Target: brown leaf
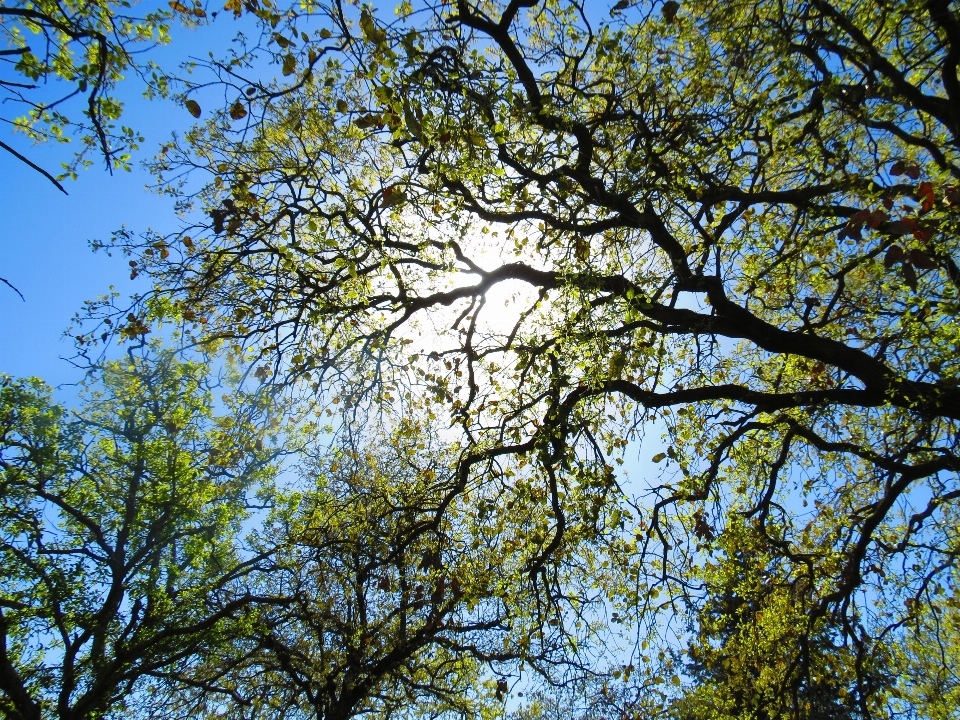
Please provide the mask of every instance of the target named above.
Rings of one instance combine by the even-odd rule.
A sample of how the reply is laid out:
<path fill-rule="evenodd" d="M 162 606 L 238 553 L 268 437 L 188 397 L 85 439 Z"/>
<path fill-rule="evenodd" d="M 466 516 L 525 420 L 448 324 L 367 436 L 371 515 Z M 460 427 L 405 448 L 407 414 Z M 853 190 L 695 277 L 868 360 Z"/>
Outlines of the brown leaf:
<path fill-rule="evenodd" d="M 209 213 L 213 222 L 213 231 L 218 234 L 223 232 L 225 219 L 229 213 L 223 209 L 217 208 L 209 211 Z"/>
<path fill-rule="evenodd" d="M 424 570 L 442 566 L 439 553 L 427 549 L 423 554 L 419 568 L 419 569 Z"/>
<path fill-rule="evenodd" d="M 229 113 L 231 119 L 235 120 L 239 120 L 243 118 L 247 115 L 247 111 L 238 99 L 230 108 Z"/>
<path fill-rule="evenodd" d="M 889 173 L 894 176 L 899 176 L 905 173 L 906 169 L 906 165 L 901 161 L 896 161 L 891 167 Z"/>
<path fill-rule="evenodd" d="M 195 100 L 189 99 L 185 101 L 185 106 L 188 111 L 195 118 L 199 118 L 201 114 L 202 110 L 198 103 Z"/>
<path fill-rule="evenodd" d="M 441 577 L 435 589 L 431 594 L 431 603 L 434 605 L 438 605 L 443 602 L 446 592 L 446 582 L 445 578 Z"/>
<path fill-rule="evenodd" d="M 867 222 L 871 228 L 877 228 L 879 225 L 888 220 L 888 216 L 885 211 L 877 209 L 871 212 Z"/>
<path fill-rule="evenodd" d="M 694 533 L 702 540 L 711 540 L 715 537 L 713 531 L 709 524 L 704 518 L 702 512 L 699 512 L 694 515 L 695 520 Z"/>
<path fill-rule="evenodd" d="M 662 7 L 662 14 L 667 23 L 672 23 L 674 20 L 680 7 L 680 3 L 673 0 L 667 0 Z"/>
<path fill-rule="evenodd" d="M 388 187 L 383 192 L 381 204 L 381 209 L 387 209 L 401 204 L 407 200 L 407 196 L 405 192 L 394 187 Z"/>
<path fill-rule="evenodd" d="M 921 212 L 926 213 L 933 209 L 935 202 L 935 196 L 932 184 L 928 180 L 920 183 L 915 196 L 921 201 Z"/>
<path fill-rule="evenodd" d="M 920 174 L 920 170 L 919 166 L 914 164 L 907 167 L 905 173 L 909 178 L 915 180 L 919 178 Z"/>
<path fill-rule="evenodd" d="M 917 249 L 911 249 L 907 256 L 908 260 L 917 268 L 928 270 L 938 267 L 937 263 L 928 255 L 924 251 Z"/>
<path fill-rule="evenodd" d="M 917 278 L 916 273 L 912 265 L 907 262 L 903 262 L 901 268 L 901 269 L 905 283 L 914 291 L 917 289 Z"/>
<path fill-rule="evenodd" d="M 858 240 L 862 240 L 862 225 L 858 224 L 847 224 L 841 231 L 838 238 L 841 240 L 848 238 Z"/>
<path fill-rule="evenodd" d="M 903 218 L 889 224 L 887 227 L 887 233 L 894 235 L 903 235 L 910 234 L 919 229 L 919 225 L 916 219 L 912 218 Z"/>
<path fill-rule="evenodd" d="M 897 245 L 893 245 L 888 250 L 884 258 L 884 266 L 889 269 L 896 264 L 901 262 L 905 259 L 906 255 L 901 247 Z"/>
<path fill-rule="evenodd" d="M 585 238 L 578 236 L 575 241 L 574 246 L 575 255 L 580 262 L 585 262 L 589 259 L 590 253 L 590 244 Z"/>

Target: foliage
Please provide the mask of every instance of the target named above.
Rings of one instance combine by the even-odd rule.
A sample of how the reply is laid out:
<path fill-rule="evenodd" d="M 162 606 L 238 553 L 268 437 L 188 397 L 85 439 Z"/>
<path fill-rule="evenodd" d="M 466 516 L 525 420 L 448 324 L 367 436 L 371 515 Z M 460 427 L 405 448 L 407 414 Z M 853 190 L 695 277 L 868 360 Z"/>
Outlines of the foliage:
<path fill-rule="evenodd" d="M 86 384 L 83 408 L 74 414 L 55 403 L 41 380 L 4 378 L 0 390 L 0 609 L 0 712 L 7 718 L 88 718 L 123 715 L 126 699 L 145 678 L 202 649 L 217 647 L 225 620 L 252 600 L 241 584 L 257 559 L 237 544 L 238 527 L 248 515 L 246 502 L 273 473 L 274 452 L 263 448 L 264 409 L 238 396 L 230 400 L 230 414 L 215 414 L 206 364 L 179 361 L 168 351 L 155 356 L 130 352 L 127 358 L 101 366 Z"/>
<path fill-rule="evenodd" d="M 664 617 L 690 620 L 692 631 L 663 640 L 668 648 L 689 642 L 723 697 L 750 694 L 747 707 L 803 718 L 828 672 L 830 693 L 866 716 L 884 712 L 893 680 L 880 668 L 888 643 L 929 613 L 932 597 L 953 596 L 948 579 L 955 560 L 959 414 L 957 233 L 960 220 L 960 23 L 948 0 L 848 0 L 618 3 L 606 14 L 575 0 L 403 3 L 395 19 L 333 3 L 262 15 L 265 30 L 253 54 L 267 52 L 280 66 L 280 77 L 267 78 L 254 57 L 209 66 L 228 103 L 156 160 L 156 172 L 186 208 L 199 205 L 210 219 L 170 237 L 118 238 L 157 283 L 156 292 L 202 334 L 231 341 L 259 363 L 260 377 L 282 383 L 309 382 L 329 409 L 432 400 L 435 412 L 459 427 L 464 448 L 455 494 L 503 483 L 507 493 L 491 506 L 472 500 L 491 526 L 531 497 L 544 504 L 536 527 L 516 549 L 536 576 L 573 558 L 562 553 L 569 539 L 587 538 L 610 551 L 616 607 L 647 633 L 661 627 Z M 663 432 L 660 477 L 619 483 L 612 468 L 625 449 Z M 723 597 L 749 580 L 746 602 L 766 619 L 750 626 Z M 723 652 L 757 665 L 720 673 Z M 196 194 L 180 182 L 191 173 L 205 181 Z M 548 598 L 561 595 L 560 584 L 539 586 Z M 744 547 L 762 564 L 743 568 Z"/>
<path fill-rule="evenodd" d="M 361 448 L 356 437 L 316 452 L 301 468 L 304 480 L 282 495 L 255 542 L 271 561 L 250 577 L 251 593 L 277 600 L 267 608 L 252 607 L 233 635 L 232 644 L 174 671 L 166 691 L 167 716 L 344 719 L 354 717 L 489 717 L 498 716 L 511 682 L 522 666 L 546 675 L 553 665 L 567 661 L 568 645 L 560 631 L 537 620 L 530 593 L 524 593 L 525 568 L 502 547 L 516 542 L 510 531 L 492 532 L 451 497 L 453 462 L 428 426 L 406 418 L 390 433 L 373 434 Z"/>
<path fill-rule="evenodd" d="M 64 175 L 75 176 L 77 168 L 90 164 L 89 152 L 100 153 L 109 168 L 130 169 L 129 154 L 143 140 L 133 128 L 117 125 L 123 105 L 112 93 L 125 74 L 136 73 L 149 85 L 149 93 L 166 92 L 166 79 L 152 62 L 137 57 L 152 45 L 168 43 L 171 24 L 176 17 L 186 26 L 197 26 L 207 15 L 199 1 L 188 7 L 178 2 L 166 3 L 140 16 L 131 14 L 133 2 L 126 0 L 61 1 L 45 0 L 3 0 L 0 4 L 0 37 L 3 41 L 0 57 L 4 72 L 0 79 L 0 99 L 7 110 L 1 118 L 36 142 L 69 142 L 74 134 L 81 142 Z M 46 176 L 62 190 L 62 186 L 52 176 L 3 142 L 0 146 Z M 75 100 L 84 102 L 79 114 L 68 109 Z M 7 116 L 7 111 L 22 107 L 23 115 Z"/>
<path fill-rule="evenodd" d="M 810 601 L 802 576 L 791 578 L 782 559 L 768 553 L 748 532 L 728 530 L 723 539 L 729 544 L 729 560 L 705 567 L 710 597 L 695 620 L 696 639 L 690 643 L 688 673 L 695 679 L 694 687 L 671 707 L 673 717 L 692 718 L 715 716 L 762 718 L 785 718 L 792 717 L 848 720 L 861 717 L 855 692 L 856 658 L 822 618 L 812 625 L 808 619 Z M 871 670 L 884 665 L 876 662 Z"/>

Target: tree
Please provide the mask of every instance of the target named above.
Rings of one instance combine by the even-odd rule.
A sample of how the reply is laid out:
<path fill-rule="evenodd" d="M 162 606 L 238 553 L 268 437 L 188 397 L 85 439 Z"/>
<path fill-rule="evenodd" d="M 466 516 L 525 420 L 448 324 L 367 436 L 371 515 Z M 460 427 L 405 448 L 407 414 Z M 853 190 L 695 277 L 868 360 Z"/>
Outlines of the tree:
<path fill-rule="evenodd" d="M 3 378 L 0 397 L 0 585 L 0 713 L 13 720 L 98 718 L 123 714 L 129 696 L 151 675 L 202 650 L 217 647 L 226 620 L 254 599 L 242 584 L 258 559 L 237 545 L 239 526 L 249 514 L 246 501 L 274 472 L 275 451 L 261 448 L 264 430 L 254 421 L 264 408 L 237 400 L 233 415 L 214 415 L 207 366 L 200 362 L 179 362 L 170 352 L 136 355 L 132 350 L 126 359 L 104 364 L 87 383 L 83 408 L 74 415 L 52 401 L 49 390 L 40 380 Z"/>
<path fill-rule="evenodd" d="M 198 1 L 190 8 L 179 2 L 169 3 L 171 9 L 159 8 L 141 17 L 129 14 L 130 0 L 30 0 L 3 0 L 0 5 L 0 103 L 5 108 L 0 120 L 36 142 L 70 143 L 73 135 L 80 140 L 80 147 L 63 166 L 64 172 L 57 177 L 2 140 L 0 148 L 43 175 L 63 193 L 68 194 L 59 180 L 76 176 L 77 169 L 91 165 L 88 155 L 99 153 L 111 173 L 114 168 L 130 169 L 130 155 L 144 139 L 132 127 L 117 124 L 124 104 L 111 94 L 126 73 L 134 72 L 144 80 L 148 97 L 169 93 L 167 78 L 151 60 L 141 60 L 138 56 L 145 46 L 168 43 L 171 23 L 177 16 L 185 26 L 196 26 L 207 15 Z M 69 108 L 79 97 L 85 101 L 79 116 Z M 0 276 L 0 282 L 24 298 L 11 282 Z M 16 109 L 23 109 L 23 115 L 15 115 Z"/>
<path fill-rule="evenodd" d="M 922 718 L 932 720 L 948 720 L 956 717 L 960 701 L 960 615 L 958 611 L 957 590 L 960 574 L 955 564 L 951 569 L 944 587 L 933 586 L 928 589 L 929 596 L 914 615 L 905 634 L 891 650 L 890 670 L 897 676 L 897 683 L 890 691 L 887 698 L 894 711 L 912 718 Z"/>
<path fill-rule="evenodd" d="M 594 527 L 624 564 L 620 594 L 641 619 L 686 606 L 695 617 L 713 604 L 704 562 L 736 570 L 735 537 L 772 558 L 768 582 L 798 589 L 802 639 L 829 636 L 852 653 L 849 694 L 867 717 L 882 695 L 870 658 L 929 602 L 925 588 L 941 585 L 954 561 L 955 527 L 945 518 L 958 499 L 958 234 L 960 182 L 960 26 L 952 3 L 878 0 L 618 3 L 606 14 L 575 0 L 402 3 L 397 20 L 331 3 L 266 24 L 262 43 L 283 64 L 280 80 L 257 76 L 254 62 L 223 77 L 229 104 L 155 162 L 161 181 L 192 172 L 207 179 L 199 192 L 171 183 L 168 189 L 203 207 L 210 220 L 170 237 L 121 238 L 189 323 L 202 316 L 206 334 L 235 341 L 281 381 L 309 380 L 354 408 L 396 392 L 401 400 L 427 394 L 462 429 L 461 490 L 522 465 L 549 499 L 550 531 L 524 549 L 537 571 L 564 545 L 574 513 L 611 519 Z M 573 503 L 586 478 L 606 478 L 623 449 L 651 432 L 667 436 L 661 479 L 645 488 L 631 517 L 614 480 L 596 485 L 595 506 Z M 808 686 L 801 639 L 786 649 L 795 689 Z"/>
<path fill-rule="evenodd" d="M 690 624 L 694 638 L 689 646 L 687 671 L 694 683 L 673 703 L 671 716 L 683 719 L 710 716 L 766 719 L 795 717 L 825 720 L 854 720 L 863 716 L 859 711 L 854 654 L 842 645 L 830 624 L 821 619 L 812 628 L 807 622 L 810 600 L 803 582 L 788 583 L 783 559 L 763 549 L 751 532 L 727 532 L 725 539 L 730 546 L 729 561 L 709 568 L 706 572 L 710 598 Z M 880 657 L 873 667 L 884 667 Z"/>
<path fill-rule="evenodd" d="M 441 444 L 424 424 L 406 418 L 391 431 L 374 433 L 362 447 L 358 437 L 315 452 L 300 468 L 306 484 L 286 493 L 260 532 L 258 544 L 271 561 L 250 576 L 251 592 L 260 597 L 285 598 L 285 602 L 265 607 L 251 606 L 235 627 L 232 643 L 174 669 L 165 690 L 164 715 L 179 717 L 313 718 L 317 720 L 344 720 L 355 717 L 490 717 L 498 712 L 520 663 L 544 674 L 565 661 L 566 644 L 559 630 L 542 631 L 523 584 L 522 558 L 513 559 L 501 548 L 514 542 L 511 531 L 492 532 L 457 504 L 440 515 L 455 468 Z"/>

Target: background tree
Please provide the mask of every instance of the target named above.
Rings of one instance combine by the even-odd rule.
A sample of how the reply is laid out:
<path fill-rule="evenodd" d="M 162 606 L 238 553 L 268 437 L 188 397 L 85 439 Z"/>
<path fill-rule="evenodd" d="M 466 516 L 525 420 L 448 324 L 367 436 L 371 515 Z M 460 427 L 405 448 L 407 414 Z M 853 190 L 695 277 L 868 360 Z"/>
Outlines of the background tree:
<path fill-rule="evenodd" d="M 0 392 L 0 609 L 0 710 L 6 718 L 29 720 L 51 717 L 71 720 L 124 714 L 127 699 L 144 678 L 201 650 L 218 646 L 224 621 L 253 599 L 241 583 L 257 561 L 235 543 L 242 523 L 249 515 L 246 502 L 273 475 L 275 451 L 262 448 L 264 407 L 234 397 L 231 415 L 214 415 L 208 366 L 200 362 L 180 362 L 171 352 L 135 354 L 132 350 L 124 360 L 103 364 L 87 383 L 83 408 L 74 414 L 54 403 L 42 381 L 4 378 Z"/>
<path fill-rule="evenodd" d="M 486 2 L 403 3 L 397 19 L 320 3 L 310 17 L 291 11 L 265 27 L 262 44 L 282 59 L 280 80 L 238 69 L 226 79 L 228 105 L 156 162 L 162 180 L 193 171 L 210 181 L 196 194 L 170 186 L 207 210 L 210 222 L 174 237 L 124 241 L 191 322 L 202 316 L 206 333 L 235 340 L 272 375 L 290 383 L 310 376 L 322 398 L 351 404 L 427 396 L 461 427 L 465 446 L 456 494 L 521 466 L 545 496 L 547 529 L 523 548 L 535 573 L 563 546 L 573 525 L 593 528 L 623 562 L 619 595 L 641 625 L 683 606 L 695 615 L 719 607 L 701 573 L 705 562 L 737 570 L 735 538 L 771 557 L 771 581 L 800 589 L 803 638 L 830 637 L 853 654 L 848 692 L 867 716 L 881 696 L 870 662 L 884 643 L 929 604 L 928 587 L 947 588 L 956 532 L 946 515 L 960 497 L 958 484 L 957 265 L 960 26 L 952 3 L 861 0 L 731 4 L 700 1 L 616 3 L 607 15 L 574 0 Z M 652 431 L 667 436 L 660 480 L 635 484 L 631 507 L 610 468 L 625 446 Z M 813 686 L 800 639 L 786 650 L 794 690 Z"/>
<path fill-rule="evenodd" d="M 491 717 L 502 712 L 502 704 L 522 665 L 537 675 L 556 675 L 555 667 L 576 666 L 556 622 L 541 628 L 524 581 L 523 558 L 503 549 L 516 543 L 517 526 L 496 531 L 479 522 L 458 503 L 440 514 L 456 464 L 426 425 L 407 419 L 388 433 L 370 435 L 362 448 L 355 440 L 320 450 L 301 468 L 308 487 L 289 492 L 265 524 L 259 540 L 271 562 L 251 577 L 251 591 L 262 597 L 286 598 L 284 603 L 263 608 L 251 606 L 230 644 L 172 670 L 164 713 L 187 717 L 299 717 L 334 720 L 356 717 Z"/>
<path fill-rule="evenodd" d="M 896 677 L 896 682 L 887 694 L 887 701 L 893 711 L 911 717 L 944 720 L 955 717 L 960 706 L 960 615 L 958 611 L 958 571 L 955 564 L 951 569 L 944 587 L 935 585 L 929 588 L 926 602 L 919 604 L 899 642 L 890 649 L 889 669 Z"/>

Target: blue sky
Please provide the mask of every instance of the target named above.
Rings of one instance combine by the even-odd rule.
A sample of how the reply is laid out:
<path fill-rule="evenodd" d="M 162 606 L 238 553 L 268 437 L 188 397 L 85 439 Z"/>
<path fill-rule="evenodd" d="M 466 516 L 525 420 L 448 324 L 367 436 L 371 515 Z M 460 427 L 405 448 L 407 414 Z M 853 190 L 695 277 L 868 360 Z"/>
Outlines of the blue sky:
<path fill-rule="evenodd" d="M 124 259 L 90 251 L 87 240 L 106 237 L 125 223 L 129 228 L 164 227 L 175 221 L 169 201 L 143 188 L 150 178 L 142 171 L 109 175 L 102 167 L 89 169 L 77 181 L 64 184 L 70 195 L 63 195 L 45 178 L 6 153 L 0 159 L 4 190 L 0 197 L 0 275 L 18 288 L 24 297 L 23 301 L 10 288 L 0 286 L 0 372 L 21 376 L 38 375 L 53 385 L 77 378 L 77 372 L 59 357 L 72 355 L 73 344 L 62 336 L 74 314 L 82 307 L 83 301 L 107 292 L 112 284 L 125 295 L 135 289 Z M 33 149 L 30 158 L 48 168 L 56 168 L 59 148 Z"/>

